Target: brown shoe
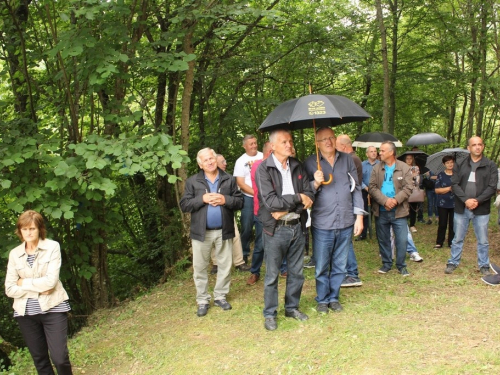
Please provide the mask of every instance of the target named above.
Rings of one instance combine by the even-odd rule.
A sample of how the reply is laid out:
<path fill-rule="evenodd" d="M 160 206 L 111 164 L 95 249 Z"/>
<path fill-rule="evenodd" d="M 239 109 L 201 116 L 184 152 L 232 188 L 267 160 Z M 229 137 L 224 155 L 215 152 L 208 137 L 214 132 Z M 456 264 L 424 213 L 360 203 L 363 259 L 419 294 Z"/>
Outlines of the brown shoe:
<path fill-rule="evenodd" d="M 247 285 L 255 285 L 258 280 L 259 280 L 260 276 L 256 274 L 250 274 L 252 275 L 248 278 L 247 283 Z"/>

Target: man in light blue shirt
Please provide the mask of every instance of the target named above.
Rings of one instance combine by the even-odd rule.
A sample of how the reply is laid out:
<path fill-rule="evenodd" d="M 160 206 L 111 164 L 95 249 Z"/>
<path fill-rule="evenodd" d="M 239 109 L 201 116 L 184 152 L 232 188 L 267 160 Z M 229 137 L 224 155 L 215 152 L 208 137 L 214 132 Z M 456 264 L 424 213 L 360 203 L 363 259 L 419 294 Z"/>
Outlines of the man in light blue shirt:
<path fill-rule="evenodd" d="M 362 166 L 363 176 L 361 186 L 362 190 L 362 194 L 364 206 L 365 211 L 368 211 L 368 187 L 370 179 L 371 174 L 374 166 L 380 162 L 377 158 L 377 149 L 373 146 L 369 146 L 366 151 L 367 160 L 362 162 Z M 363 221 L 363 231 L 360 236 L 356 238 L 356 241 L 362 240 L 366 239 L 367 235 L 368 223 L 368 215 L 365 215 Z"/>

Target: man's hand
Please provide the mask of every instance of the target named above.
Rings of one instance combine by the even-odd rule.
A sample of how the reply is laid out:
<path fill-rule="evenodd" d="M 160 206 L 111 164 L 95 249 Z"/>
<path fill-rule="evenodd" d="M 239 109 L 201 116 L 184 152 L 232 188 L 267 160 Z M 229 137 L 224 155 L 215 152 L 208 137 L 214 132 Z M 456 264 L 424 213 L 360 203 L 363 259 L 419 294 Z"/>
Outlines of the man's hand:
<path fill-rule="evenodd" d="M 465 205 L 467 209 L 471 210 L 471 211 L 477 208 L 479 203 L 478 202 L 476 199 L 470 198 L 465 201 Z"/>
<path fill-rule="evenodd" d="M 385 202 L 384 206 L 387 211 L 390 211 L 398 205 L 398 203 L 396 199 L 394 198 L 387 198 L 389 199 Z"/>
<path fill-rule="evenodd" d="M 273 212 L 271 213 L 272 217 L 276 220 L 279 220 L 280 218 L 288 213 L 287 211 L 283 211 L 281 212 Z"/>
<path fill-rule="evenodd" d="M 362 232 L 364 227 L 363 222 L 363 215 L 357 215 L 357 218 L 354 225 L 354 236 L 358 236 L 361 235 Z"/>
<path fill-rule="evenodd" d="M 321 170 L 317 170 L 314 174 L 314 186 L 316 190 L 319 188 L 324 181 L 324 174 Z"/>
<path fill-rule="evenodd" d="M 301 193 L 300 195 L 302 203 L 303 204 L 305 209 L 312 207 L 313 201 L 306 195 Z"/>
<path fill-rule="evenodd" d="M 225 203 L 225 199 L 224 195 L 217 193 L 207 193 L 203 195 L 203 202 L 209 204 L 213 206 L 217 206 L 224 205 Z"/>

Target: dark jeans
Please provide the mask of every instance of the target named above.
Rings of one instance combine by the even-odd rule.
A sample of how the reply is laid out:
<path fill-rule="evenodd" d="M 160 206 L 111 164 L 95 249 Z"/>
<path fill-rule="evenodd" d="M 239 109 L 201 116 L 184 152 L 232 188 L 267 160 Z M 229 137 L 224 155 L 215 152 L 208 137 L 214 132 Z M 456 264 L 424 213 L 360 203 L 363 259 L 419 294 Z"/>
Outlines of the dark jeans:
<path fill-rule="evenodd" d="M 254 215 L 254 220 L 256 236 L 254 247 L 254 250 L 252 256 L 251 267 L 250 272 L 260 276 L 260 269 L 262 265 L 264 257 L 264 251 L 262 241 L 262 229 L 263 227 L 261 222 L 258 217 Z"/>
<path fill-rule="evenodd" d="M 359 274 L 358 269 L 357 259 L 355 254 L 352 239 L 349 244 L 349 249 L 347 259 L 346 272 L 346 276 L 348 276 L 358 278 Z"/>
<path fill-rule="evenodd" d="M 368 220 L 368 215 L 365 215 L 363 218 L 363 230 L 360 236 L 360 237 L 365 238 L 367 237 L 368 228 L 369 218 Z M 367 191 L 363 189 L 362 191 L 362 195 L 364 206 L 364 210 L 368 212 L 368 193 Z"/>
<path fill-rule="evenodd" d="M 300 223 L 293 226 L 276 226 L 273 236 L 263 233 L 264 253 L 266 264 L 266 271 L 264 283 L 264 306 L 263 315 L 267 318 L 276 316 L 278 307 L 278 282 L 283 259 L 287 260 L 287 272 L 285 298 L 285 311 L 291 311 L 298 308 L 304 280 L 303 272 L 304 258 L 304 248 L 305 240 Z"/>
<path fill-rule="evenodd" d="M 417 215 L 418 209 L 419 211 L 419 205 L 422 203 L 409 203 L 409 226 L 411 227 L 415 226 Z"/>
<path fill-rule="evenodd" d="M 437 196 L 434 190 L 426 189 L 427 205 L 427 209 L 429 220 L 433 215 L 433 213 L 436 217 L 439 216 L 439 213 L 437 205 Z"/>
<path fill-rule="evenodd" d="M 55 375 L 50 360 L 51 358 L 57 371 L 58 375 L 71 375 L 72 371 L 67 344 L 67 313 L 48 313 L 29 316 L 16 317 L 20 329 L 25 342 L 29 350 L 39 375 Z"/>
<path fill-rule="evenodd" d="M 392 226 L 395 235 L 396 255 L 396 265 L 398 270 L 406 266 L 405 262 L 408 239 L 408 226 L 406 218 L 395 218 L 395 211 L 380 211 L 379 217 L 376 217 L 376 230 L 378 239 L 380 255 L 381 255 L 383 265 L 390 269 L 393 262 L 391 244 L 391 235 L 390 230 Z"/>
<path fill-rule="evenodd" d="M 252 236 L 252 232 L 254 223 L 254 212 L 253 214 L 254 204 L 253 197 L 249 197 L 243 194 L 244 200 L 244 204 L 241 210 L 240 222 L 241 226 L 240 236 L 241 240 L 243 256 L 247 258 L 250 254 L 250 245 Z"/>
<path fill-rule="evenodd" d="M 446 230 L 448 226 L 448 246 L 452 247 L 451 246 L 454 236 L 454 208 L 446 208 L 438 207 L 439 222 L 437 236 L 436 244 L 443 246 L 445 240 Z"/>

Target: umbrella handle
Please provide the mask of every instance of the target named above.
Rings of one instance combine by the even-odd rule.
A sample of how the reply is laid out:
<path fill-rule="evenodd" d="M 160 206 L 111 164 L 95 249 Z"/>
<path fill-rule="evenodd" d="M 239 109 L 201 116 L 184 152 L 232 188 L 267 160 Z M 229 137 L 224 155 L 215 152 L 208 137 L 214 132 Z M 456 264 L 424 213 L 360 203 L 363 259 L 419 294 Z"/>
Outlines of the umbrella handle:
<path fill-rule="evenodd" d="M 333 178 L 332 174 L 329 175 L 329 179 L 328 181 L 324 181 L 320 184 L 325 185 L 326 185 L 330 184 L 333 180 Z"/>

